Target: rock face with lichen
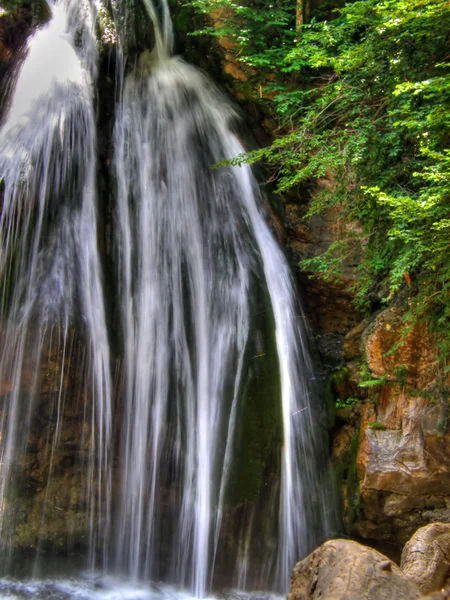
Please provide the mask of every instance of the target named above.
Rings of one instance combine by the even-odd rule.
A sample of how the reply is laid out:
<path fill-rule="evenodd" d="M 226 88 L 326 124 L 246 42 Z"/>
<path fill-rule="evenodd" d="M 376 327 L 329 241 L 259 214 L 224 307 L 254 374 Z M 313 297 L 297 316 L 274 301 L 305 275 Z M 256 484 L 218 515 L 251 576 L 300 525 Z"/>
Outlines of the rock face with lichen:
<path fill-rule="evenodd" d="M 337 430 L 336 439 L 356 437 L 357 447 L 351 458 L 355 467 L 355 478 L 350 498 L 343 487 L 344 503 L 348 515 L 350 506 L 356 507 L 346 524 L 349 531 L 366 539 L 379 540 L 397 545 L 405 542 L 418 527 L 436 521 L 450 522 L 450 437 L 447 424 L 449 405 L 446 393 L 447 383 L 440 373 L 438 355 L 432 338 L 423 324 L 417 324 L 412 328 L 405 328 L 401 310 L 389 309 L 379 313 L 354 331 L 348 333 L 344 348 L 348 360 L 340 389 L 335 384 L 335 392 L 341 393 L 341 400 L 352 391 L 360 389 L 365 397 L 353 406 L 337 412 L 342 429 Z M 334 460 L 338 465 L 343 452 L 342 444 L 334 443 Z"/>
<path fill-rule="evenodd" d="M 444 370 L 432 335 L 421 321 L 412 326 L 404 319 L 404 309 L 395 307 L 379 310 L 364 319 L 354 308 L 354 285 L 357 281 L 358 254 L 349 252 L 349 256 L 332 282 L 321 280 L 318 273 L 311 272 L 308 279 L 301 281 L 301 287 L 312 323 L 322 360 L 328 373 L 327 397 L 332 416 L 332 457 L 340 488 L 345 529 L 348 534 L 398 547 L 406 541 L 418 527 L 437 521 L 450 522 L 450 435 L 448 426 L 450 381 Z M 327 251 L 333 243 L 345 239 L 348 233 L 343 227 L 352 227 L 358 234 L 358 223 L 343 225 L 337 209 L 305 221 L 305 204 L 288 199 L 284 220 L 288 250 L 294 264 Z M 332 176 L 318 185 L 333 185 Z M 373 306 L 380 306 L 378 296 Z"/>
<path fill-rule="evenodd" d="M 42 363 L 37 371 L 34 362 L 35 356 L 31 349 L 25 354 L 20 382 L 14 382 L 20 389 L 19 406 L 14 409 L 20 411 L 20 426 L 16 441 L 17 455 L 13 459 L 10 475 L 12 483 L 8 489 L 13 493 L 5 498 L 2 543 L 10 543 L 15 547 L 44 549 L 50 547 L 56 549 L 70 547 L 85 543 L 89 536 L 90 522 L 94 515 L 90 508 L 86 474 L 89 468 L 92 440 L 92 422 L 90 418 L 90 403 L 86 402 L 85 373 L 83 369 L 83 356 L 74 337 L 71 347 L 72 352 L 63 356 L 61 345 L 46 338 L 42 348 Z M 0 418 L 7 420 L 11 405 L 8 395 L 14 385 L 12 381 L 3 380 L 0 389 Z M 36 381 L 40 382 L 40 395 L 35 395 Z M 33 414 L 27 412 L 33 404 Z M 0 332 L 0 345 L 4 340 Z"/>

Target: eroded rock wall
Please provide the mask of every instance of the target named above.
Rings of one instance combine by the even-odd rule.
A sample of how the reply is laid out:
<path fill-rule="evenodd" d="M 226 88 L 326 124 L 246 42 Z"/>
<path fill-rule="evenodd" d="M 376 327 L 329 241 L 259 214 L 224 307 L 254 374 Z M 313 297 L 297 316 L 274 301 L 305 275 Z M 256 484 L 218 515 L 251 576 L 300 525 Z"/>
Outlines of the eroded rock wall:
<path fill-rule="evenodd" d="M 381 540 L 397 545 L 403 544 L 418 527 L 436 521 L 450 522 L 450 437 L 448 429 L 448 407 L 447 384 L 433 339 L 423 323 L 417 323 L 412 328 L 404 324 L 402 309 L 392 308 L 380 312 L 348 334 L 344 346 L 347 352 L 342 385 L 333 387 L 340 408 L 337 412 L 337 424 L 333 453 L 334 465 L 339 466 L 343 453 L 342 444 L 348 448 L 352 438 L 355 446 L 352 456 L 347 455 L 347 460 L 354 463 L 355 480 L 348 491 L 348 472 L 342 488 L 347 531 L 366 539 Z M 358 393 L 363 398 L 351 397 L 352 406 L 345 407 L 350 391 Z M 355 338 L 360 341 L 355 354 Z M 347 436 L 343 442 L 337 443 L 343 435 Z"/>

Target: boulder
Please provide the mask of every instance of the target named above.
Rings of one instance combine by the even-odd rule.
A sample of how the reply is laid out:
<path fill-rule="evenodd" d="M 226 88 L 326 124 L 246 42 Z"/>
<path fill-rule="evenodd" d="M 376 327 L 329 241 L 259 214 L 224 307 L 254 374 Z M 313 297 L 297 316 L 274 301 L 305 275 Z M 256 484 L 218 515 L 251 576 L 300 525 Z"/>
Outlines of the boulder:
<path fill-rule="evenodd" d="M 406 576 L 418 586 L 423 593 L 438 591 L 450 584 L 450 524 L 444 523 L 433 523 L 418 530 L 407 543 L 402 551 L 401 567 Z"/>
<path fill-rule="evenodd" d="M 421 595 L 418 587 L 406 577 L 397 565 L 377 551 L 350 540 L 336 539 L 324 543 L 306 558 L 295 566 L 292 577 L 288 600 L 311 600 L 315 599 L 328 600 L 406 600 L 419 599 Z"/>

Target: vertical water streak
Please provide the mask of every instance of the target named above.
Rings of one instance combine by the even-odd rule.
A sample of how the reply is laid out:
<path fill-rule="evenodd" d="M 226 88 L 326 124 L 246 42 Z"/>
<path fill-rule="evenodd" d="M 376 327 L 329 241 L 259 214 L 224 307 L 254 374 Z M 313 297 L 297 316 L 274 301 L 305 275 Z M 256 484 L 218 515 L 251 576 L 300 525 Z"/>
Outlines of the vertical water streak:
<path fill-rule="evenodd" d="M 100 507 L 107 511 L 105 494 L 110 476 L 111 396 L 108 341 L 101 283 L 101 268 L 97 245 L 96 187 L 96 129 L 93 105 L 93 78 L 96 74 L 95 12 L 90 1 L 63 0 L 58 3 L 48 1 L 53 17 L 48 25 L 35 33 L 28 43 L 27 54 L 18 77 L 7 119 L 1 130 L 0 175 L 4 184 L 3 202 L 0 220 L 0 277 L 4 286 L 0 322 L 3 336 L 0 360 L 0 382 L 10 390 L 5 396 L 7 403 L 2 420 L 2 480 L 0 492 L 3 506 L 7 504 L 12 469 L 20 463 L 42 391 L 45 363 L 53 346 L 47 343 L 54 326 L 62 331 L 62 345 L 56 359 L 61 365 L 58 398 L 62 399 L 68 337 L 77 329 L 86 334 L 90 356 L 86 382 L 93 404 L 92 452 L 97 461 L 96 467 L 89 466 L 91 480 L 85 485 L 92 488 L 94 474 L 97 480 L 95 493 L 91 494 L 91 520 Z M 51 441 L 49 479 L 53 468 L 52 462 L 62 426 L 63 402 L 56 403 L 56 431 Z M 31 369 L 33 386 L 25 386 L 25 378 Z M 25 423 L 21 420 L 24 400 L 28 403 Z M 106 516 L 101 530 L 106 533 L 108 517 Z"/>
<path fill-rule="evenodd" d="M 324 440 L 319 430 L 317 398 L 315 393 L 314 371 L 308 346 L 303 311 L 296 300 L 291 277 L 287 263 L 268 225 L 255 200 L 258 194 L 251 170 L 245 167 L 235 171 L 242 190 L 242 197 L 251 220 L 254 233 L 263 262 L 265 277 L 269 292 L 275 320 L 277 350 L 280 367 L 283 427 L 284 442 L 282 452 L 281 493 L 279 513 L 280 539 L 278 562 L 278 589 L 287 589 L 293 564 L 311 549 L 311 540 L 321 539 L 330 526 L 320 506 L 315 509 L 322 521 L 318 527 L 311 518 L 314 511 L 311 503 L 322 501 L 317 495 L 320 487 L 320 474 Z M 228 159 L 243 153 L 244 149 L 237 139 L 229 136 Z"/>
<path fill-rule="evenodd" d="M 118 208 L 119 244 L 122 249 L 133 239 L 132 251 L 124 251 L 121 267 L 127 391 L 124 445 L 124 468 L 122 516 L 119 546 L 128 552 L 129 567 L 136 576 L 153 553 L 142 550 L 154 548 L 158 525 L 150 519 L 147 530 L 142 526 L 145 513 L 157 521 L 158 509 L 155 503 L 155 488 L 167 485 L 167 473 L 174 468 L 181 473 L 179 509 L 173 570 L 198 596 L 204 595 L 209 574 L 213 511 L 218 495 L 215 469 L 222 470 L 223 452 L 218 450 L 227 429 L 233 430 L 225 403 L 224 391 L 232 364 L 241 362 L 248 329 L 248 284 L 254 258 L 251 252 L 240 252 L 242 244 L 250 244 L 245 221 L 239 226 L 240 214 L 232 189 L 235 182 L 210 173 L 209 164 L 222 157 L 222 140 L 212 124 L 227 120 L 226 112 L 204 110 L 208 100 L 213 106 L 217 99 L 197 71 L 173 58 L 156 65 L 151 75 L 143 81 L 131 74 L 126 83 L 120 122 L 116 126 L 116 165 L 119 188 Z M 179 464 L 171 466 L 172 446 L 176 447 Z M 203 136 L 208 132 L 212 135 L 210 147 L 203 145 Z M 168 423 L 172 423 L 173 440 L 167 439 Z M 235 397 L 239 386 L 239 375 L 234 379 Z M 148 538 L 143 545 L 142 535 L 147 531 Z"/>
<path fill-rule="evenodd" d="M 160 52 L 148 75 L 138 71 L 128 75 L 116 125 L 115 150 L 118 187 L 118 246 L 122 257 L 118 276 L 121 282 L 126 387 L 122 498 L 118 547 L 127 554 L 125 568 L 137 578 L 164 551 L 161 536 L 166 534 L 173 549 L 170 580 L 189 587 L 196 597 L 204 596 L 212 579 L 216 555 L 225 535 L 223 519 L 236 449 L 236 424 L 245 404 L 243 385 L 249 366 L 245 354 L 252 332 L 250 308 L 259 280 L 262 290 L 267 289 L 275 325 L 276 346 L 281 380 L 281 408 L 284 440 L 279 505 L 279 543 L 276 555 L 270 542 L 261 560 L 267 567 L 266 585 L 285 591 L 291 566 L 308 549 L 317 532 L 312 531 L 304 486 L 312 496 L 319 490 L 314 453 L 320 442 L 315 421 L 313 372 L 287 263 L 263 216 L 258 188 L 249 167 L 212 169 L 212 165 L 244 151 L 229 128 L 234 115 L 226 103 L 197 70 Z M 164 495 L 166 485 L 177 489 L 176 506 L 171 508 L 179 520 L 170 533 L 160 531 L 165 518 L 157 490 Z M 250 553 L 259 533 L 254 525 L 246 527 L 242 544 L 246 568 L 240 571 L 240 582 L 246 581 Z M 181 480 L 169 479 L 173 471 L 181 474 Z"/>
<path fill-rule="evenodd" d="M 168 3 L 164 0 L 163 0 L 158 4 L 162 13 L 161 17 L 159 16 L 153 0 L 143 0 L 143 1 L 154 27 L 155 45 L 156 56 L 161 60 L 167 59 L 171 56 L 173 49 L 173 28 Z"/>

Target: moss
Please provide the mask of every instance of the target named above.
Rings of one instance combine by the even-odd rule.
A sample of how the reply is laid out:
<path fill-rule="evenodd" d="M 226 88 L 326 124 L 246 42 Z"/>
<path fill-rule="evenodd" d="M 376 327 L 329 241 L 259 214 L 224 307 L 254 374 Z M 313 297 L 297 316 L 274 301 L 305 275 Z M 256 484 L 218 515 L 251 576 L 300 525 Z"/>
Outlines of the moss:
<path fill-rule="evenodd" d="M 83 501 L 83 482 L 79 475 L 75 474 L 67 477 L 61 485 L 61 479 L 54 478 L 50 485 L 32 496 L 24 497 L 18 495 L 9 509 L 9 514 L 13 519 L 9 534 L 16 548 L 24 548 L 46 550 L 51 550 L 57 553 L 65 551 L 75 545 L 84 546 L 89 539 L 90 521 L 91 516 L 87 505 Z"/>
<path fill-rule="evenodd" d="M 378 421 L 376 421 L 369 424 L 369 428 L 373 430 L 377 430 L 379 431 L 386 430 L 386 426 L 382 423 Z"/>
<path fill-rule="evenodd" d="M 325 399 L 329 430 L 334 426 L 336 418 L 336 408 L 340 406 L 338 404 L 341 399 L 337 391 L 338 386 L 344 386 L 349 379 L 349 371 L 347 367 L 342 367 L 331 372 L 328 376 L 325 387 Z"/>
<path fill-rule="evenodd" d="M 327 415 L 327 420 L 329 429 L 333 428 L 336 420 L 336 401 L 334 392 L 332 374 L 326 379 L 325 392 L 325 403 Z"/>
<path fill-rule="evenodd" d="M 117 44 L 117 33 L 113 17 L 109 5 L 102 0 L 97 11 L 97 35 L 101 43 L 101 48 L 104 49 Z"/>
<path fill-rule="evenodd" d="M 138 0 L 128 0 L 124 2 L 117 0 L 113 0 L 111 3 L 114 9 L 115 19 L 114 18 L 115 25 L 114 30 L 108 30 L 113 24 L 107 20 L 109 12 L 106 8 L 101 15 L 105 29 L 106 38 L 110 37 L 113 42 L 116 36 L 120 38 L 124 53 L 128 60 L 129 65 L 134 65 L 135 58 L 144 51 L 154 47 L 154 31 L 153 26 L 143 3 Z M 100 23 L 100 30 L 102 27 L 102 23 Z"/>
<path fill-rule="evenodd" d="M 275 339 L 275 327 L 273 317 L 266 296 L 264 304 L 266 310 L 259 310 L 254 318 L 252 339 L 247 348 L 246 365 L 247 379 L 243 387 L 241 401 L 241 408 L 237 423 L 234 449 L 233 468 L 230 479 L 227 501 L 228 506 L 235 506 L 256 500 L 273 473 L 278 473 L 280 469 L 280 451 L 282 440 L 281 398 L 279 368 Z M 264 347 L 261 347 L 261 340 L 264 340 Z"/>
<path fill-rule="evenodd" d="M 356 460 L 359 444 L 359 425 L 353 433 L 347 450 L 342 456 L 339 463 L 335 467 L 335 474 L 340 490 L 344 487 L 346 500 L 345 508 L 343 518 L 347 533 L 351 534 L 354 523 L 358 517 L 361 507 L 361 501 L 356 464 Z"/>

